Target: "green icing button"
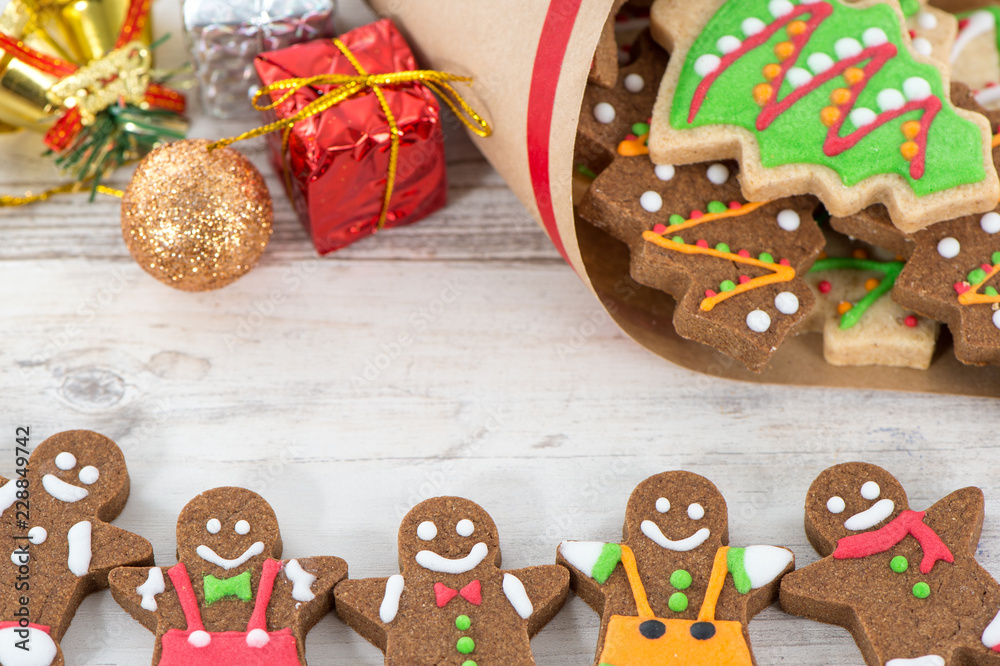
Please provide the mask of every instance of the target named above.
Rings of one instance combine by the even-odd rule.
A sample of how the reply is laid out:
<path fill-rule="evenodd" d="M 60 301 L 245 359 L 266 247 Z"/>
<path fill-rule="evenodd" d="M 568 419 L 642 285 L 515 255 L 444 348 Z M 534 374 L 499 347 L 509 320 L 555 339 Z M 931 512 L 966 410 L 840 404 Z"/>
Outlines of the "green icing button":
<path fill-rule="evenodd" d="M 456 618 L 455 625 L 459 630 L 464 631 L 468 630 L 471 626 L 471 622 L 470 618 L 466 615 L 461 615 Z"/>
<path fill-rule="evenodd" d="M 475 644 L 472 638 L 466 636 L 459 639 L 456 644 L 456 649 L 462 654 L 471 654 L 475 648 Z"/>
<path fill-rule="evenodd" d="M 735 290 L 736 286 L 734 282 L 730 280 L 724 280 L 720 285 L 720 290 L 723 292 L 729 292 Z M 677 589 L 684 589 L 682 586 Z"/>
<path fill-rule="evenodd" d="M 727 205 L 719 201 L 712 201 L 708 203 L 707 209 L 709 213 L 717 214 L 725 212 L 729 209 Z"/>
<path fill-rule="evenodd" d="M 675 589 L 682 590 L 687 589 L 692 583 L 692 576 L 686 570 L 678 569 L 673 572 L 670 577 L 669 582 Z"/>
<path fill-rule="evenodd" d="M 890 563 L 890 567 L 894 572 L 898 573 L 902 573 L 906 571 L 909 565 L 908 561 L 905 557 L 901 556 L 896 556 L 891 559 Z"/>
<path fill-rule="evenodd" d="M 916 14 L 920 8 L 920 4 L 918 0 L 901 0 L 901 7 L 905 17 L 910 17 Z"/>
<path fill-rule="evenodd" d="M 462 663 L 462 666 L 477 666 L 476 662 L 472 660 L 467 660 Z"/>
<path fill-rule="evenodd" d="M 727 244 L 723 243 L 720 243 L 716 245 L 715 249 L 720 252 L 726 253 L 730 253 L 730 248 Z"/>
<path fill-rule="evenodd" d="M 927 598 L 930 594 L 930 589 L 929 585 L 925 582 L 921 582 L 916 583 L 913 587 L 912 592 L 915 597 L 919 599 L 923 599 Z"/>
<path fill-rule="evenodd" d="M 674 592 L 669 598 L 668 603 L 668 607 L 671 611 L 678 612 L 682 612 L 686 610 L 688 606 L 688 598 L 683 592 Z"/>
<path fill-rule="evenodd" d="M 676 225 L 683 224 L 686 220 L 680 215 L 676 214 L 672 214 L 669 218 L 669 225 Z"/>

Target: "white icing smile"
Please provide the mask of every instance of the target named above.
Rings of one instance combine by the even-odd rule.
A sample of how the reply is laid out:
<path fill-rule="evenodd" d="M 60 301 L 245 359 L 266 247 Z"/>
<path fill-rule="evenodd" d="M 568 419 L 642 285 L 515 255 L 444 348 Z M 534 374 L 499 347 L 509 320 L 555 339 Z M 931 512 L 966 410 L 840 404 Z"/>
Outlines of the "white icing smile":
<path fill-rule="evenodd" d="M 662 532 L 658 525 L 649 520 L 645 520 L 641 523 L 640 528 L 644 535 L 658 545 L 665 549 L 681 552 L 686 552 L 694 549 L 702 545 L 710 535 L 710 530 L 707 528 L 701 528 L 689 537 L 676 541 L 668 539 Z"/>
<path fill-rule="evenodd" d="M 45 474 L 42 479 L 42 483 L 45 491 L 54 498 L 64 502 L 71 503 L 79 501 L 87 497 L 90 492 L 86 489 L 77 487 L 63 481 L 57 477 L 51 474 Z"/>
<path fill-rule="evenodd" d="M 465 573 L 475 568 L 481 563 L 488 553 L 488 548 L 485 543 L 479 542 L 473 546 L 469 554 L 464 557 L 456 559 L 449 559 L 429 550 L 423 550 L 418 552 L 415 557 L 417 564 L 428 570 L 440 573 L 457 574 Z"/>
<path fill-rule="evenodd" d="M 854 531 L 867 530 L 881 522 L 890 516 L 894 509 L 894 502 L 889 499 L 882 499 L 866 510 L 853 515 L 844 522 L 844 527 L 849 530 Z"/>
<path fill-rule="evenodd" d="M 234 559 L 226 559 L 217 554 L 213 549 L 205 545 L 199 545 L 196 550 L 197 555 L 204 560 L 228 570 L 243 564 L 251 558 L 261 554 L 264 550 L 264 545 L 262 541 L 257 541 L 250 546 L 238 557 Z"/>

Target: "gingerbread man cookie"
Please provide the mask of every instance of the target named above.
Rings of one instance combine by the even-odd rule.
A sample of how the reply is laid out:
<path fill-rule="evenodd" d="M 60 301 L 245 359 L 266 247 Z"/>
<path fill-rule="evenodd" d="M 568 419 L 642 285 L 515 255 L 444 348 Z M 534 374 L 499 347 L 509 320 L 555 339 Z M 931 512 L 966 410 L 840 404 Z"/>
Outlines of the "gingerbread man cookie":
<path fill-rule="evenodd" d="M 550 565 L 503 571 L 499 568 L 501 560 L 497 527 L 487 513 L 476 503 L 457 497 L 436 497 L 418 504 L 403 518 L 398 537 L 400 573 L 391 577 L 344 581 L 335 590 L 337 614 L 354 630 L 385 652 L 387 666 L 467 666 L 495 664 L 526 666 L 534 664 L 529 641 L 560 609 L 568 594 L 568 574 L 564 568 Z"/>
<path fill-rule="evenodd" d="M 823 559 L 786 576 L 781 582 L 780 601 L 785 612 L 845 627 L 851 632 L 869 666 L 984 666 L 1000 664 L 1000 586 L 974 559 L 984 516 L 984 498 L 979 488 L 965 488 L 952 493 L 925 511 L 910 511 L 905 490 L 886 470 L 871 464 L 855 462 L 837 465 L 822 472 L 811 485 L 805 503 L 805 529 L 810 542 Z"/>
<path fill-rule="evenodd" d="M 728 547 L 728 519 L 726 502 L 714 484 L 699 475 L 679 470 L 657 474 L 641 482 L 628 498 L 622 543 L 563 541 L 558 548 L 557 561 L 570 569 L 572 590 L 602 616 L 595 665 L 686 663 L 685 658 L 712 653 L 718 666 L 747 666 L 754 663 L 749 646 L 748 622 L 776 599 L 779 579 L 795 566 L 791 550 L 772 546 Z M 696 663 L 711 663 L 703 658 Z"/>
<path fill-rule="evenodd" d="M 743 194 L 753 202 L 797 194 L 816 194 L 834 216 L 847 216 L 875 203 L 885 204 L 895 225 L 908 234 L 955 215 L 986 212 L 996 204 L 1000 187 L 990 156 L 992 134 L 984 117 L 953 107 L 948 98 L 947 67 L 913 51 L 898 5 L 872 0 L 849 3 L 837 0 L 708 0 L 694 4 L 686 0 L 657 0 L 652 9 L 653 36 L 672 54 L 651 121 L 650 153 L 654 162 L 673 165 L 729 158 L 741 160 Z"/>
<path fill-rule="evenodd" d="M 331 607 L 333 586 L 347 576 L 347 564 L 337 557 L 316 557 L 280 560 L 282 545 L 277 519 L 271 507 L 258 494 L 242 488 L 226 487 L 206 491 L 189 502 L 182 510 L 177 523 L 177 564 L 165 570 L 158 567 L 122 567 L 111 572 L 110 583 L 115 601 L 157 636 L 152 663 L 156 666 L 304 666 L 304 641 L 305 635 Z"/>
<path fill-rule="evenodd" d="M 0 662 L 5 666 L 60 666 L 65 662 L 59 643 L 82 599 L 91 592 L 107 587 L 108 573 L 116 566 L 153 563 L 152 547 L 146 539 L 106 523 L 121 513 L 129 494 L 129 477 L 122 452 L 110 439 L 91 431 L 79 430 L 59 433 L 43 441 L 30 455 L 25 472 L 10 480 L 0 479 L 0 508 L 3 512 L 2 537 L 12 553 L 0 558 L 0 580 L 5 582 L 0 600 Z"/>

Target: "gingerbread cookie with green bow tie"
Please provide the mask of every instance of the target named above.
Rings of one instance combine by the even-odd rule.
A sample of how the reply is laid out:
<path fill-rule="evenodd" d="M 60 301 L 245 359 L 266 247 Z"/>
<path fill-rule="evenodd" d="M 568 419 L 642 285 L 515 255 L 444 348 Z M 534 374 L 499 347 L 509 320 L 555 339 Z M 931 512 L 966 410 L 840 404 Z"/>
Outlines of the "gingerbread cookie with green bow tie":
<path fill-rule="evenodd" d="M 548 565 L 501 571 L 498 531 L 492 519 L 478 504 L 458 497 L 437 497 L 418 504 L 404 517 L 397 536 L 401 573 L 385 578 L 343 581 L 335 590 L 336 612 L 352 628 L 386 653 L 385 664 L 395 666 L 481 665 L 530 666 L 534 663 L 529 641 L 560 609 L 568 594 L 568 573 L 563 567 Z"/>
<path fill-rule="evenodd" d="M 830 467 L 819 475 L 807 492 L 805 526 L 808 539 L 823 559 L 783 577 L 779 598 L 785 612 L 845 627 L 854 637 L 869 666 L 997 666 L 1000 660 L 1000 585 L 974 559 L 984 519 L 984 494 L 977 488 L 966 488 L 953 492 L 924 511 L 911 511 L 903 485 L 885 470 L 872 464 L 853 462 Z"/>
<path fill-rule="evenodd" d="M 158 567 L 127 567 L 114 570 L 109 577 L 113 596 L 122 607 L 157 636 L 152 663 L 156 666 L 304 666 L 304 635 L 330 610 L 334 586 L 347 576 L 347 563 L 337 557 L 316 557 L 280 560 L 282 545 L 277 519 L 271 507 L 257 494 L 243 488 L 225 487 L 206 491 L 184 506 L 177 523 L 178 564 L 165 569 Z"/>

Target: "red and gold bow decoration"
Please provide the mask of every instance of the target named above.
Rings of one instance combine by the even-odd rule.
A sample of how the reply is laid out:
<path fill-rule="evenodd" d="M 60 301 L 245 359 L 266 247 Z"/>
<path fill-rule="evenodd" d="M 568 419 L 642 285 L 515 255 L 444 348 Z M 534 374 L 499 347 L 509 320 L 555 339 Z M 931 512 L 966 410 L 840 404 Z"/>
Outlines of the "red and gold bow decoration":
<path fill-rule="evenodd" d="M 95 179 L 127 161 L 138 159 L 161 142 L 182 138 L 186 131 L 184 96 L 152 80 L 152 48 L 147 37 L 151 0 L 11 0 L 0 19 L 0 121 L 10 128 L 24 127 L 45 132 L 45 143 L 57 156 L 57 162 L 82 180 Z"/>

